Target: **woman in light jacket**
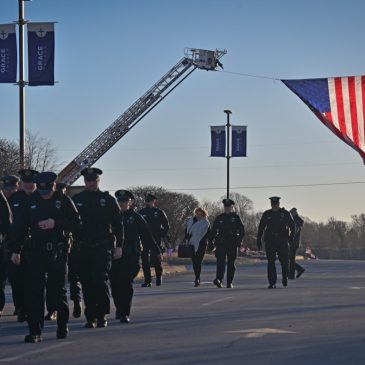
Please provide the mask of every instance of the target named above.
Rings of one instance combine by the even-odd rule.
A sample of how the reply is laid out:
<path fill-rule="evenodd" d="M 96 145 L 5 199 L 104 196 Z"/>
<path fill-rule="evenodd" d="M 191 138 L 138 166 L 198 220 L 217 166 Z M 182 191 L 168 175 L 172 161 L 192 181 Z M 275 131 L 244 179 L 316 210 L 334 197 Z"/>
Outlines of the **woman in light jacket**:
<path fill-rule="evenodd" d="M 194 216 L 188 219 L 186 225 L 186 238 L 188 239 L 188 243 L 194 245 L 194 255 L 192 258 L 192 262 L 195 275 L 195 279 L 194 286 L 196 287 L 200 285 L 200 276 L 202 263 L 205 253 L 207 247 L 207 243 L 210 232 L 210 224 L 208 220 L 208 212 L 204 209 L 199 207 L 194 210 Z"/>

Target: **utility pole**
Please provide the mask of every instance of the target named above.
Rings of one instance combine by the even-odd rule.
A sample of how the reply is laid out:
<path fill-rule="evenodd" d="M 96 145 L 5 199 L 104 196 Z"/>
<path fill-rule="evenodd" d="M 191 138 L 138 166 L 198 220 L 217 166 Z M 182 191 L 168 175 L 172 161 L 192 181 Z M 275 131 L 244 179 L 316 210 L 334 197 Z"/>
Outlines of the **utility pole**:
<path fill-rule="evenodd" d="M 229 195 L 230 177 L 230 133 L 230 126 L 231 128 L 230 119 L 230 114 L 232 114 L 233 113 L 229 110 L 224 110 L 224 113 L 226 113 L 227 119 L 226 128 L 227 126 L 227 144 L 226 149 L 227 169 L 227 199 L 229 199 Z"/>
<path fill-rule="evenodd" d="M 25 87 L 26 83 L 24 79 L 24 26 L 27 22 L 24 18 L 24 2 L 30 0 L 18 0 L 19 6 L 19 17 L 18 21 L 19 37 L 19 79 L 18 83 L 19 89 L 19 118 L 20 124 L 19 147 L 20 167 L 21 169 L 25 168 Z"/>

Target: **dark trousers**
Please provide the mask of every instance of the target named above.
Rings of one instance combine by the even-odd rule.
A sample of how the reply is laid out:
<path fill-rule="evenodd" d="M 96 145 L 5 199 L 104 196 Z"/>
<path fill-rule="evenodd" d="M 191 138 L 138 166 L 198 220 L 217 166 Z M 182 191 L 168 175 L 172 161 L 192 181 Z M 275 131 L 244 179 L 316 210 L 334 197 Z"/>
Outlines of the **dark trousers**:
<path fill-rule="evenodd" d="M 7 275 L 7 269 L 6 256 L 5 251 L 3 247 L 1 247 L 1 242 L 0 244 L 0 311 L 2 311 L 5 305 L 5 290 Z"/>
<path fill-rule="evenodd" d="M 11 285 L 12 291 L 12 296 L 14 305 L 17 311 L 25 312 L 25 256 L 23 253 L 21 256 L 21 261 L 20 265 L 14 265 L 9 259 L 8 268 L 8 278 Z"/>
<path fill-rule="evenodd" d="M 139 258 L 138 256 L 130 256 L 126 257 L 123 257 L 120 259 L 112 261 L 112 266 L 110 278 L 111 284 L 112 294 L 116 310 L 117 315 L 121 316 L 130 315 L 131 308 L 132 304 L 132 300 L 134 292 L 133 286 L 133 282 L 138 273 L 140 269 Z"/>
<path fill-rule="evenodd" d="M 289 252 L 288 245 L 287 241 L 270 241 L 265 243 L 266 252 L 268 263 L 267 271 L 269 284 L 271 285 L 275 285 L 277 281 L 276 261 L 276 257 L 278 257 L 282 270 L 282 277 L 283 279 L 288 277 L 288 268 Z"/>
<path fill-rule="evenodd" d="M 235 265 L 235 261 L 237 257 L 237 246 L 227 246 L 219 245 L 216 249 L 215 253 L 217 260 L 216 278 L 222 281 L 224 277 L 225 272 L 226 260 L 227 262 L 227 285 L 233 282 L 235 272 L 236 268 Z"/>
<path fill-rule="evenodd" d="M 151 272 L 151 265 L 155 266 L 155 271 L 156 277 L 161 277 L 163 272 L 162 263 L 162 262 L 157 259 L 158 253 L 153 252 L 153 251 L 148 248 L 143 248 L 143 251 L 141 255 L 142 259 L 142 266 L 144 275 L 144 279 L 146 283 L 151 283 L 152 279 Z"/>
<path fill-rule="evenodd" d="M 289 278 L 295 279 L 295 272 L 302 271 L 303 269 L 303 267 L 297 263 L 296 263 L 295 259 L 296 255 L 296 252 L 298 248 L 299 247 L 291 245 L 289 248 Z"/>
<path fill-rule="evenodd" d="M 41 334 L 44 321 L 44 294 L 46 283 L 46 274 L 52 283 L 55 297 L 55 309 L 58 313 L 57 318 L 57 323 L 60 328 L 64 328 L 67 324 L 69 317 L 69 311 L 66 292 L 66 260 L 64 256 L 57 257 L 51 252 L 30 252 L 27 256 L 25 267 L 25 286 L 26 312 L 28 316 L 28 322 L 30 334 L 37 335 Z"/>
<path fill-rule="evenodd" d="M 194 273 L 195 275 L 195 279 L 199 281 L 200 277 L 202 266 L 202 261 L 203 261 L 206 249 L 206 245 L 204 244 L 200 244 L 197 251 L 196 251 L 194 256 L 192 257 L 192 261 Z"/>
<path fill-rule="evenodd" d="M 46 308 L 48 313 L 53 313 L 55 310 L 56 312 L 56 296 L 55 289 L 54 278 L 51 276 L 47 275 L 46 284 Z"/>
<path fill-rule="evenodd" d="M 111 251 L 103 247 L 98 247 L 92 248 L 83 249 L 80 261 L 80 271 L 84 302 L 85 302 L 85 314 L 87 321 L 93 321 L 98 318 L 101 318 L 110 313 L 110 301 L 108 281 L 111 267 Z"/>
<path fill-rule="evenodd" d="M 82 298 L 81 294 L 80 269 L 81 255 L 80 250 L 72 249 L 69 255 L 68 264 L 68 279 L 70 286 L 70 300 L 77 302 L 81 302 Z"/>

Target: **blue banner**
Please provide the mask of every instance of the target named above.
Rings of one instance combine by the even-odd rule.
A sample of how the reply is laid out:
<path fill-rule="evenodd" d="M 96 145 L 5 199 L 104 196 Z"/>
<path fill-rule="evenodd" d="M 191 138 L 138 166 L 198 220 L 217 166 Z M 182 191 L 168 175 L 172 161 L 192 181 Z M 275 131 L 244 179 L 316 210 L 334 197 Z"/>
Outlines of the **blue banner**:
<path fill-rule="evenodd" d="M 231 156 L 234 157 L 246 157 L 247 155 L 247 127 L 245 126 L 232 126 L 232 152 Z"/>
<path fill-rule="evenodd" d="M 226 135 L 225 126 L 211 126 L 211 157 L 224 157 L 226 156 L 225 152 L 226 148 Z"/>
<path fill-rule="evenodd" d="M 0 83 L 16 83 L 17 69 L 17 50 L 16 37 L 15 24 L 2 24 L 0 27 Z"/>
<path fill-rule="evenodd" d="M 28 23 L 28 72 L 29 86 L 54 85 L 54 62 L 55 46 L 54 23 Z"/>

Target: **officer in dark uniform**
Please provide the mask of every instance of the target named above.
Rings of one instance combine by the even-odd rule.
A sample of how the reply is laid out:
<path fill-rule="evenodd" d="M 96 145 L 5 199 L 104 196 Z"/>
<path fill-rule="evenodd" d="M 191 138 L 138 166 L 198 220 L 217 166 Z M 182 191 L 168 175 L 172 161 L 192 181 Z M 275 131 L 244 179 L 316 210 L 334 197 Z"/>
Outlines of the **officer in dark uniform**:
<path fill-rule="evenodd" d="M 70 236 L 70 252 L 68 258 L 68 279 L 70 286 L 70 299 L 74 302 L 73 309 L 73 317 L 78 319 L 81 315 L 82 309 L 82 305 L 81 284 L 79 268 L 80 264 L 80 253 L 81 249 Z M 61 193 L 65 195 L 67 190 L 68 184 L 60 182 L 56 183 L 56 189 Z"/>
<path fill-rule="evenodd" d="M 289 250 L 288 243 L 292 244 L 295 233 L 295 223 L 290 213 L 283 208 L 280 208 L 280 197 L 270 197 L 272 209 L 265 211 L 262 216 L 259 225 L 257 237 L 257 246 L 260 251 L 262 248 L 262 236 L 264 235 L 265 248 L 268 261 L 268 273 L 269 289 L 276 288 L 277 275 L 275 263 L 277 255 L 280 262 L 282 270 L 282 282 L 283 286 L 287 286 L 288 282 L 288 270 Z"/>
<path fill-rule="evenodd" d="M 106 314 L 110 314 L 110 301 L 108 281 L 111 268 L 112 256 L 116 259 L 122 257 L 123 237 L 123 226 L 120 217 L 120 210 L 116 201 L 108 192 L 103 192 L 99 190 L 100 177 L 102 170 L 95 168 L 86 168 L 80 172 L 84 176 L 85 186 L 85 191 L 74 196 L 74 201 L 79 211 L 82 221 L 82 238 L 79 243 L 76 239 L 76 244 L 80 249 L 80 276 L 82 287 L 85 306 L 86 328 L 105 327 L 107 326 Z"/>
<path fill-rule="evenodd" d="M 23 211 L 26 207 L 29 196 L 36 190 L 36 185 L 34 181 L 35 177 L 39 172 L 31 169 L 23 169 L 18 172 L 20 176 L 20 190 L 19 187 L 19 178 L 15 176 L 9 176 L 2 178 L 4 189 L 4 193 L 7 198 L 12 211 L 14 223 L 22 216 Z M 26 249 L 21 251 L 22 259 L 20 265 L 14 265 L 10 259 L 12 248 L 8 247 L 9 251 L 8 266 L 8 276 L 12 289 L 12 295 L 15 308 L 14 315 L 17 315 L 18 322 L 24 322 L 26 319 L 25 296 L 25 273 Z"/>
<path fill-rule="evenodd" d="M 298 278 L 305 272 L 305 269 L 295 261 L 296 256 L 296 252 L 300 245 L 300 238 L 301 232 L 304 222 L 304 221 L 299 215 L 296 208 L 292 208 L 290 211 L 295 223 L 295 234 L 292 245 L 290 245 L 289 252 L 289 279 L 293 279 Z M 295 276 L 296 271 L 297 275 Z"/>
<path fill-rule="evenodd" d="M 46 275 L 53 284 L 56 298 L 57 322 L 57 339 L 67 338 L 68 328 L 69 310 L 67 300 L 65 281 L 68 244 L 67 239 L 67 233 L 72 232 L 75 237 L 79 237 L 81 232 L 81 221 L 78 213 L 71 199 L 55 191 L 55 182 L 57 175 L 52 172 L 41 172 L 34 178 L 38 189 L 28 198 L 26 208 L 22 210 L 21 215 L 14 223 L 11 230 L 10 239 L 13 244 L 12 260 L 14 264 L 19 264 L 21 260 L 20 252 L 24 244 L 28 245 L 25 266 L 25 278 L 26 306 L 30 333 L 25 338 L 25 342 L 38 342 L 42 340 L 41 334 L 44 322 L 44 294 L 46 282 Z M 28 235 L 30 235 L 30 241 L 24 243 Z"/>
<path fill-rule="evenodd" d="M 211 240 L 214 241 L 215 251 L 215 255 L 217 259 L 216 279 L 212 282 L 219 288 L 223 286 L 222 282 L 224 277 L 226 262 L 227 257 L 227 288 L 233 288 L 233 282 L 235 270 L 235 261 L 237 257 L 237 250 L 241 245 L 245 233 L 244 226 L 240 218 L 233 210 L 235 203 L 230 199 L 224 199 L 222 202 L 224 206 L 224 213 L 217 216 L 212 227 Z"/>
<path fill-rule="evenodd" d="M 123 323 L 130 323 L 130 314 L 134 290 L 133 289 L 133 281 L 137 275 L 140 269 L 141 241 L 144 247 L 148 247 L 158 254 L 156 258 L 160 262 L 162 259 L 162 254 L 159 247 L 155 242 L 147 223 L 141 215 L 136 213 L 131 207 L 133 203 L 134 197 L 132 193 L 126 190 L 118 190 L 115 194 L 121 209 L 121 219 L 123 220 L 125 239 L 124 238 L 123 254 L 121 258 L 114 260 L 112 264 L 111 281 L 112 294 L 116 308 L 116 319 Z"/>
<path fill-rule="evenodd" d="M 12 222 L 12 217 L 11 210 L 5 197 L 3 193 L 0 190 L 0 317 L 2 316 L 2 312 L 5 305 L 5 288 L 7 275 L 6 274 L 7 261 L 7 256 L 3 244 L 4 240 L 8 233 Z"/>
<path fill-rule="evenodd" d="M 154 266 L 156 275 L 156 285 L 160 286 L 162 282 L 162 276 L 163 270 L 161 261 L 157 260 L 157 256 L 164 251 L 162 239 L 166 236 L 169 230 L 169 223 L 166 215 L 164 211 L 156 207 L 157 201 L 157 197 L 152 194 L 147 194 L 145 197 L 146 206 L 139 213 L 146 221 L 151 231 L 155 241 L 159 247 L 157 251 L 153 248 L 156 246 L 150 247 L 143 244 L 142 259 L 142 266 L 145 280 L 141 287 L 151 287 L 151 283 L 152 279 L 151 274 L 151 262 Z"/>

